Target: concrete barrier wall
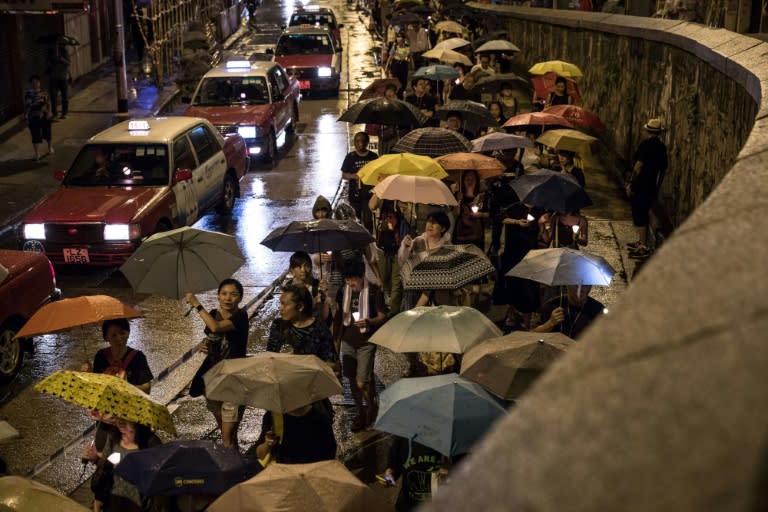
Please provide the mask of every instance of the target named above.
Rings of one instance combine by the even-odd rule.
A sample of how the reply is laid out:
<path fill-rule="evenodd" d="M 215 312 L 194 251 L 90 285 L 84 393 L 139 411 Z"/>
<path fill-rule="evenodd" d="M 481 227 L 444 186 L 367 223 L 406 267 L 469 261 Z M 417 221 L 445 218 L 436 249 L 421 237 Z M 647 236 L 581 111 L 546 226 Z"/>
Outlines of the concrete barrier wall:
<path fill-rule="evenodd" d="M 616 88 L 638 87 L 638 112 L 631 115 L 637 127 L 647 114 L 672 115 L 685 79 L 699 85 L 690 92 L 709 95 L 707 108 L 719 120 L 686 124 L 686 138 L 670 132 L 674 166 L 696 161 L 702 163 L 688 170 L 687 182 L 678 174 L 681 190 L 679 212 L 692 211 L 663 247 L 649 260 L 608 315 L 595 322 L 582 338 L 540 378 L 504 420 L 500 421 L 451 476 L 456 485 L 447 485 L 425 510 L 586 511 L 751 511 L 768 510 L 768 232 L 762 222 L 768 207 L 768 46 L 735 34 L 684 23 L 648 19 L 472 5 L 489 16 L 503 17 L 521 36 L 525 52 L 567 46 L 558 56 L 568 59 L 592 48 L 623 71 Z M 601 64 L 592 56 L 583 64 L 589 85 L 598 83 L 588 70 Z M 631 147 L 639 135 L 626 136 L 612 135 L 624 147 Z M 712 192 L 705 198 L 704 187 L 694 188 L 705 172 Z M 698 75 L 676 76 L 680 70 L 698 70 Z M 609 127 L 617 120 L 600 109 Z M 588 103 L 604 98 L 589 92 Z"/>

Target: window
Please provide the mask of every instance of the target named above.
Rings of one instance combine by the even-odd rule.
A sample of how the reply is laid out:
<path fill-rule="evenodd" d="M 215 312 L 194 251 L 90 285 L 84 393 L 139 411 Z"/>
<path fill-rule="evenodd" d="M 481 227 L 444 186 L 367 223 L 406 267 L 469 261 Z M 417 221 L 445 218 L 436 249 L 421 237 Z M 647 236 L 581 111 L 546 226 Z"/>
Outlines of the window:
<path fill-rule="evenodd" d="M 186 136 L 183 136 L 176 140 L 173 145 L 174 159 L 174 167 L 175 171 L 183 169 L 194 170 L 197 166 L 193 152 Z"/>
<path fill-rule="evenodd" d="M 277 83 L 279 91 L 284 91 L 288 88 L 289 84 L 288 80 L 284 72 L 278 67 L 274 68 L 274 73 L 275 79 Z"/>
<path fill-rule="evenodd" d="M 192 104 L 198 106 L 219 106 L 233 104 L 267 104 L 266 82 L 263 77 L 212 77 L 204 79 Z"/>
<path fill-rule="evenodd" d="M 189 132 L 189 137 L 196 154 L 201 165 L 213 157 L 219 150 L 218 143 L 212 134 L 208 133 L 205 126 L 200 125 L 196 127 Z"/>
<path fill-rule="evenodd" d="M 160 186 L 167 185 L 169 180 L 168 170 L 169 166 L 167 147 L 163 144 L 104 144 L 91 144 L 84 147 L 78 155 L 66 176 L 65 183 L 71 186 Z"/>

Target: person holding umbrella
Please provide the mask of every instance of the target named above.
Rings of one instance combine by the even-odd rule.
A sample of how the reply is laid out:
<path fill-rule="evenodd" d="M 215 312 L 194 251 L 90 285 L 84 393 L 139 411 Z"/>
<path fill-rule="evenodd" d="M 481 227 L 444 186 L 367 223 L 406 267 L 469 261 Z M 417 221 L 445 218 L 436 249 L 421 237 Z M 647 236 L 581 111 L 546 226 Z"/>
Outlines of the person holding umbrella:
<path fill-rule="evenodd" d="M 567 173 L 574 177 L 582 188 L 586 187 L 585 177 L 583 169 L 575 165 L 574 160 L 576 154 L 572 151 L 560 150 L 558 152 L 558 158 L 561 168 L 561 172 Z"/>
<path fill-rule="evenodd" d="M 345 286 L 338 291 L 336 299 L 338 309 L 334 324 L 334 337 L 339 341 L 343 375 L 349 379 L 353 398 L 357 407 L 358 415 L 351 428 L 353 432 L 360 431 L 375 420 L 377 412 L 376 402 L 377 400 L 373 376 L 373 368 L 376 346 L 368 341 L 370 337 L 387 319 L 388 311 L 383 294 L 378 286 L 367 281 L 365 277 L 365 263 L 360 259 L 346 261 L 343 270 Z M 363 399 L 368 404 L 363 406 Z"/>
<path fill-rule="evenodd" d="M 567 285 L 567 298 L 564 304 L 561 296 L 552 297 L 539 309 L 539 318 L 547 320 L 534 328 L 532 332 L 553 332 L 558 331 L 575 340 L 596 318 L 605 313 L 605 306 L 600 302 L 589 296 L 591 285 Z"/>
<path fill-rule="evenodd" d="M 378 158 L 378 154 L 368 149 L 370 138 L 365 132 L 357 132 L 353 138 L 354 150 L 347 154 L 341 166 L 342 178 L 348 180 L 349 186 L 348 194 L 350 203 L 355 210 L 356 216 L 369 231 L 372 231 L 372 221 L 370 212 L 367 206 L 369 198 L 369 188 L 361 184 L 357 172 L 369 162 Z"/>
<path fill-rule="evenodd" d="M 313 263 L 309 254 L 303 251 L 299 251 L 292 254 L 289 260 L 289 268 L 292 278 L 288 281 L 288 285 L 305 288 L 309 292 L 313 302 L 313 308 L 314 312 L 312 316 L 320 319 L 322 323 L 327 323 L 330 313 L 330 309 L 326 299 L 326 294 L 328 287 L 327 279 L 320 280 L 313 277 Z"/>
<path fill-rule="evenodd" d="M 25 93 L 24 97 L 25 109 L 23 119 L 27 122 L 32 138 L 32 142 L 36 161 L 45 156 L 53 153 L 51 124 L 52 114 L 50 107 L 50 99 L 47 93 L 42 89 L 40 75 L 34 74 L 30 76 L 30 83 L 31 87 Z M 47 142 L 48 150 L 44 155 L 40 155 L 40 145 L 44 140 Z"/>
<path fill-rule="evenodd" d="M 217 295 L 220 308 L 209 311 L 204 308 L 194 294 L 188 292 L 185 297 L 187 302 L 196 310 L 206 326 L 205 331 L 206 337 L 199 345 L 200 351 L 206 354 L 206 358 L 211 366 L 222 359 L 246 358 L 249 325 L 247 312 L 239 307 L 243 294 L 243 285 L 238 281 L 232 278 L 223 280 L 219 285 Z M 228 402 L 208 400 L 207 405 L 221 430 L 223 446 L 238 449 L 237 432 L 245 407 Z"/>

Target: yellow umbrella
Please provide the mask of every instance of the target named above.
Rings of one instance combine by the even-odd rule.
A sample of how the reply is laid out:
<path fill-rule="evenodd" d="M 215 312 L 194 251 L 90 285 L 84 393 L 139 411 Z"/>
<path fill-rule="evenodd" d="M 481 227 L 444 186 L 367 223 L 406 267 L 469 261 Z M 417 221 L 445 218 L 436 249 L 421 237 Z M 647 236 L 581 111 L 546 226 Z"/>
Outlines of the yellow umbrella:
<path fill-rule="evenodd" d="M 582 71 L 574 64 L 558 60 L 553 60 L 551 61 L 545 61 L 534 64 L 528 71 L 533 75 L 543 75 L 549 72 L 554 72 L 561 76 L 565 77 L 574 78 L 583 76 Z"/>
<path fill-rule="evenodd" d="M 555 129 L 544 132 L 541 136 L 536 139 L 536 142 L 555 149 L 575 152 L 583 158 L 589 158 L 593 153 L 592 149 L 598 139 L 579 131 L 571 129 Z"/>
<path fill-rule="evenodd" d="M 396 175 L 404 175 L 430 177 L 442 179 L 448 176 L 444 169 L 430 157 L 418 155 L 410 153 L 398 153 L 384 155 L 370 162 L 361 168 L 357 173 L 362 183 L 374 186 L 389 176 Z"/>
<path fill-rule="evenodd" d="M 38 482 L 17 476 L 5 476 L 0 479 L 0 510 L 23 511 L 46 511 L 69 512 L 88 512 L 89 509 L 48 486 Z"/>
<path fill-rule="evenodd" d="M 472 61 L 465 55 L 457 51 L 443 48 L 434 48 L 424 53 L 423 52 L 422 57 L 430 59 L 435 59 L 450 64 L 461 63 L 468 66 L 472 66 Z"/>
<path fill-rule="evenodd" d="M 176 431 L 169 411 L 165 406 L 155 401 L 148 395 L 126 381 L 117 377 L 105 374 L 62 370 L 53 373 L 35 385 L 35 390 L 56 396 L 68 402 L 99 413 L 145 425 L 153 429 L 160 429 L 175 435 Z"/>

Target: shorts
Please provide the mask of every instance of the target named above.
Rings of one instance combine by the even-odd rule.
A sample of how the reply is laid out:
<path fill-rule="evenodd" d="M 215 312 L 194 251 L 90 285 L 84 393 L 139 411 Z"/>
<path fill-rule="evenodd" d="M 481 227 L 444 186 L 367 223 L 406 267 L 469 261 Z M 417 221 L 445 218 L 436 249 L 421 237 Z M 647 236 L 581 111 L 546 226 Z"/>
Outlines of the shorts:
<path fill-rule="evenodd" d="M 223 422 L 234 423 L 239 422 L 244 414 L 245 406 L 239 406 L 233 403 L 211 400 L 206 400 L 207 404 L 207 409 L 214 414 L 220 413 Z"/>
<path fill-rule="evenodd" d="M 371 382 L 373 377 L 373 368 L 376 350 L 376 345 L 371 343 L 366 343 L 357 348 L 342 340 L 340 349 L 341 355 L 342 371 L 343 375 L 350 379 L 355 379 L 361 382 Z"/>
<path fill-rule="evenodd" d="M 29 119 L 28 123 L 32 138 L 32 143 L 37 144 L 42 143 L 43 140 L 47 141 L 51 141 L 51 121 L 44 118 L 37 118 L 33 117 Z"/>
<path fill-rule="evenodd" d="M 649 225 L 650 221 L 649 213 L 652 206 L 652 201 L 645 197 L 632 197 L 630 202 L 633 222 L 633 225 L 637 227 L 644 227 Z"/>

